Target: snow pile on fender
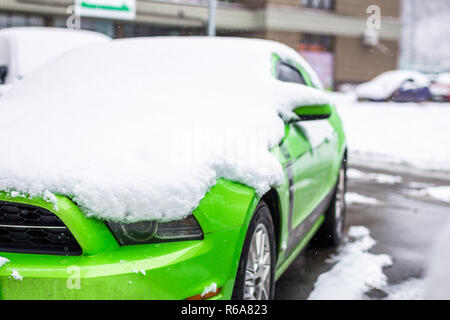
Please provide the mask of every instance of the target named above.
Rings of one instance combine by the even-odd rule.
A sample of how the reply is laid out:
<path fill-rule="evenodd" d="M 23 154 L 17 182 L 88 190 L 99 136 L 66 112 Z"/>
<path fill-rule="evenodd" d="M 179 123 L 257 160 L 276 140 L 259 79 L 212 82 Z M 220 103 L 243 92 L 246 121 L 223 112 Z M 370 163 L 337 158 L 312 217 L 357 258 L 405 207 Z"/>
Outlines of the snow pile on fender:
<path fill-rule="evenodd" d="M 1 103 L 0 138 L 2 153 L 0 160 L 0 189 L 40 196 L 47 192 L 72 196 L 87 215 L 116 221 L 163 220 L 181 219 L 193 211 L 209 189 L 221 177 L 246 184 L 262 194 L 283 181 L 282 166 L 268 150 L 280 142 L 284 134 L 283 118 L 295 117 L 292 111 L 297 106 L 328 103 L 329 97 L 320 90 L 276 80 L 272 75 L 272 53 L 291 59 L 309 69 L 301 57 L 286 46 L 270 41 L 242 39 L 174 38 L 128 39 L 83 47 L 67 53 L 31 74 L 4 96 Z M 312 70 L 314 83 L 320 86 Z"/>

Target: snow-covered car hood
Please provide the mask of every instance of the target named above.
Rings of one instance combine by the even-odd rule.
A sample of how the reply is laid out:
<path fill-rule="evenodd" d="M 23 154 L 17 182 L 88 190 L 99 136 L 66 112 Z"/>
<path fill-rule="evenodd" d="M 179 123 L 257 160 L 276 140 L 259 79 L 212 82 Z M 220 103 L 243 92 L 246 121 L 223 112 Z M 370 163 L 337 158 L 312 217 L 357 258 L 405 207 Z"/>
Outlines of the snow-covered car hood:
<path fill-rule="evenodd" d="M 280 142 L 284 134 L 284 124 L 281 117 L 295 117 L 291 110 L 296 106 L 329 103 L 328 96 L 320 90 L 276 80 L 271 73 L 271 57 L 274 52 L 285 58 L 290 58 L 309 68 L 292 49 L 274 42 L 261 40 L 193 38 L 153 38 L 147 39 L 119 40 L 72 50 L 33 73 L 2 97 L 0 125 L 0 143 L 2 150 L 0 161 L 0 189 L 40 196 L 48 192 L 71 195 L 88 215 L 106 219 L 129 221 L 158 219 L 167 220 L 183 218 L 194 210 L 209 188 L 221 177 L 249 185 L 261 194 L 283 181 L 282 166 L 268 150 Z"/>
<path fill-rule="evenodd" d="M 357 86 L 355 90 L 358 98 L 362 99 L 383 100 L 387 99 L 406 81 L 410 79 L 419 87 L 427 87 L 429 83 L 429 79 L 423 74 L 415 71 L 397 70 L 393 70 L 381 74 L 370 81 Z"/>

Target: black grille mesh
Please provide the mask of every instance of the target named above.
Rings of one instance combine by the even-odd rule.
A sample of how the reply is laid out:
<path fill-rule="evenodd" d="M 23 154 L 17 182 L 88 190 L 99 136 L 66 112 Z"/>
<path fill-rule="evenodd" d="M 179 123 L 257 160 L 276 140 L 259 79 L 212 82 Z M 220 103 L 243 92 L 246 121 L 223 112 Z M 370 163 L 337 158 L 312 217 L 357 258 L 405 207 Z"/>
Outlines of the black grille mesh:
<path fill-rule="evenodd" d="M 0 252 L 34 253 L 39 254 L 74 255 L 80 255 L 82 251 L 78 243 L 62 221 L 53 213 L 43 208 L 24 204 L 0 201 Z"/>

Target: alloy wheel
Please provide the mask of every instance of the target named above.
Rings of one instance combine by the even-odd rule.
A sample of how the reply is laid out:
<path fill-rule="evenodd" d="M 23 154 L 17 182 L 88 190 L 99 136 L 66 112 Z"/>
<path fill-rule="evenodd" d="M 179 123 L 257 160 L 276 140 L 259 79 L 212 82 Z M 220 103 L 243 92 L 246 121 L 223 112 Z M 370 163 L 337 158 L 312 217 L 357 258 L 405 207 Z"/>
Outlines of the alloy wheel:
<path fill-rule="evenodd" d="M 250 247 L 245 275 L 244 294 L 244 300 L 269 300 L 271 277 L 271 248 L 267 229 L 264 224 L 260 223 L 257 226 L 253 235 Z"/>

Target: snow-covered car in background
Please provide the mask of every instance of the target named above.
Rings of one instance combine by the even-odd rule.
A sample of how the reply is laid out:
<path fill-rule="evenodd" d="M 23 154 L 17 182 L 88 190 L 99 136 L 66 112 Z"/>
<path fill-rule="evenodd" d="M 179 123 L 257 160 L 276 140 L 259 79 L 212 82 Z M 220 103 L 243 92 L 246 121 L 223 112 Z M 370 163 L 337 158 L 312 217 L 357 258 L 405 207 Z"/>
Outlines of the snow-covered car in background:
<path fill-rule="evenodd" d="M 420 72 L 400 70 L 393 70 L 381 74 L 368 82 L 358 85 L 355 90 L 358 100 L 363 101 L 373 101 L 377 102 L 382 101 L 411 102 L 420 102 L 430 100 L 429 83 L 429 78 Z"/>
<path fill-rule="evenodd" d="M 10 89 L 15 83 L 34 70 L 53 58 L 76 47 L 101 42 L 111 41 L 110 38 L 102 34 L 96 32 L 58 28 L 32 27 L 20 27 L 16 28 L 8 28 L 0 30 L 0 95 Z"/>
<path fill-rule="evenodd" d="M 432 99 L 433 101 L 440 102 L 450 102 L 450 73 L 441 73 L 434 77 L 433 78 L 430 83 L 430 88 Z"/>

